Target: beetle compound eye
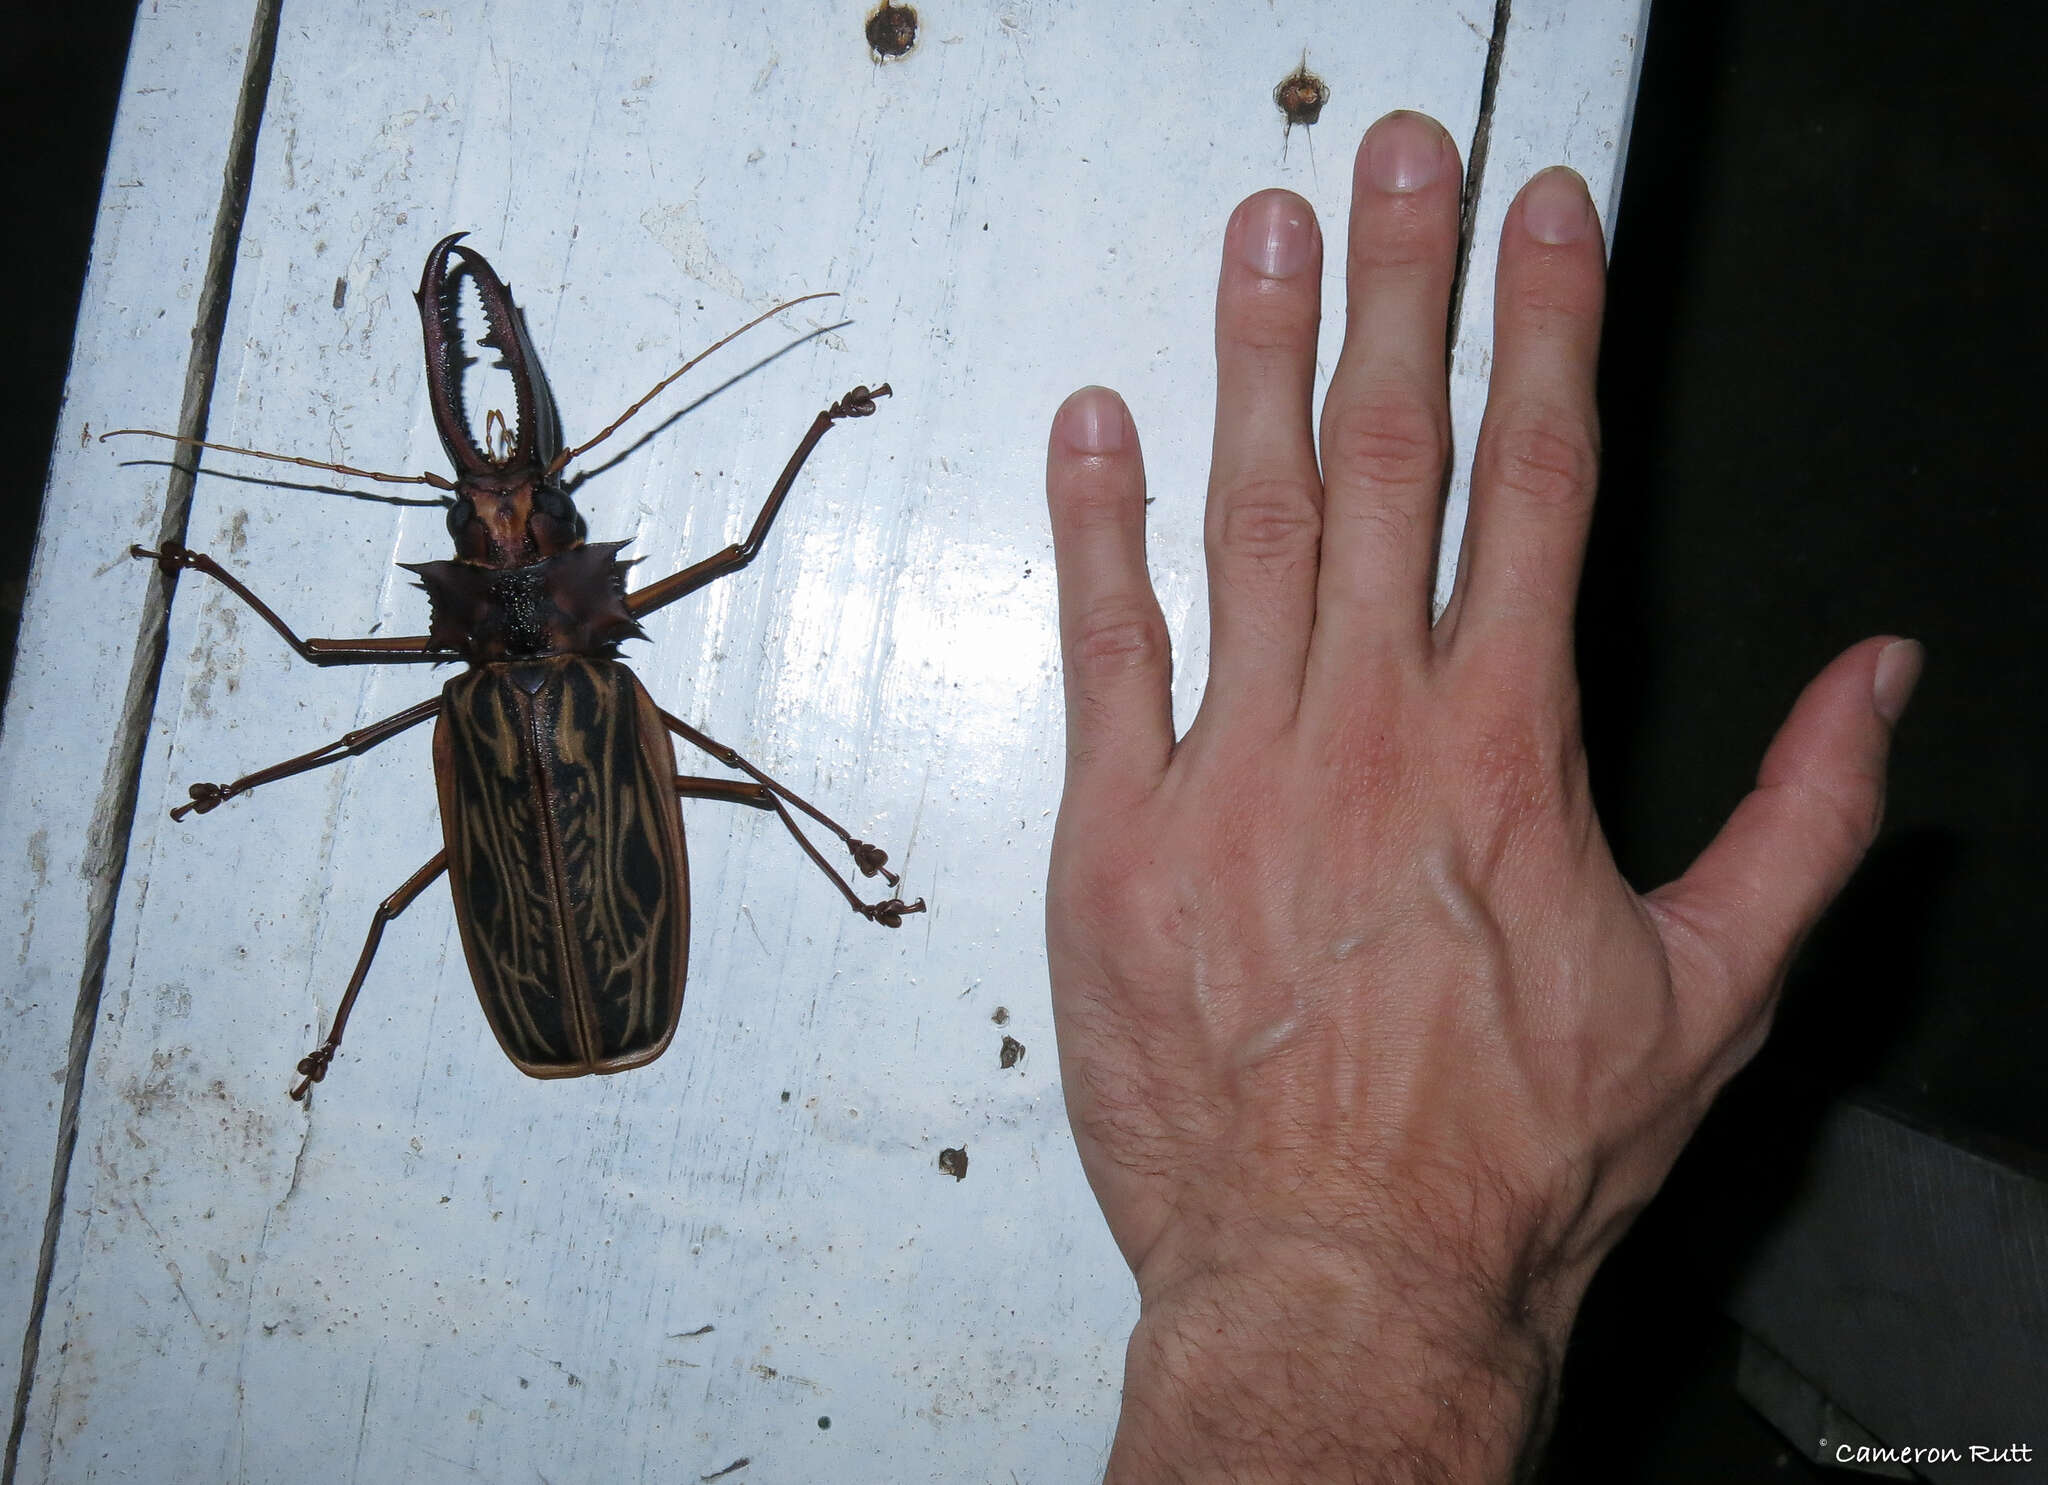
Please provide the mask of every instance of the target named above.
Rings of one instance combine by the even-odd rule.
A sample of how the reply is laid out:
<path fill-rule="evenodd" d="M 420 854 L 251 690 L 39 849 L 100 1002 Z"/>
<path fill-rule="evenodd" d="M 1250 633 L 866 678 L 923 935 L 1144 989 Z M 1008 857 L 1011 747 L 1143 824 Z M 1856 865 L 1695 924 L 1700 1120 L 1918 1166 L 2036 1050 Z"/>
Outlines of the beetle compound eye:
<path fill-rule="evenodd" d="M 550 481 L 540 483 L 536 488 L 534 499 L 536 509 L 558 520 L 572 519 L 576 513 L 574 505 L 564 489 Z"/>

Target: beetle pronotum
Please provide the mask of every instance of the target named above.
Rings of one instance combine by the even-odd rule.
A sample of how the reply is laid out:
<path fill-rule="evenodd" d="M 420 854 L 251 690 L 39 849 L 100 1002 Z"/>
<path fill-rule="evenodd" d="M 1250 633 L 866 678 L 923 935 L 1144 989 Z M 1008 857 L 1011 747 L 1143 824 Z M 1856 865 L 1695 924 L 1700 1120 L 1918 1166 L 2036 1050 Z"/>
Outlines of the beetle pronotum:
<path fill-rule="evenodd" d="M 484 1013 L 507 1057 L 524 1073 L 546 1079 L 623 1071 L 655 1060 L 673 1039 L 683 1001 L 689 930 L 687 865 L 680 798 L 714 799 L 773 811 L 859 915 L 892 928 L 924 902 L 864 901 L 797 825 L 792 806 L 838 837 L 862 874 L 900 885 L 885 856 L 734 751 L 659 708 L 616 655 L 623 639 L 644 637 L 637 620 L 748 564 L 757 553 L 807 457 L 836 420 L 870 415 L 889 386 L 857 387 L 815 417 L 741 542 L 628 594 L 620 542 L 591 543 L 561 476 L 567 465 L 615 431 L 700 357 L 675 372 L 584 445 L 564 449 L 551 397 L 521 315 L 489 263 L 453 234 L 431 250 L 418 291 L 433 419 L 457 477 L 393 475 L 188 439 L 174 441 L 391 483 L 424 483 L 445 493 L 455 558 L 409 566 L 431 598 L 432 624 L 426 636 L 305 640 L 215 560 L 172 541 L 132 551 L 171 575 L 190 568 L 221 582 L 312 664 L 467 661 L 438 696 L 228 784 L 195 783 L 173 817 L 208 812 L 242 792 L 361 753 L 431 718 L 444 847 L 377 907 L 360 957 L 323 1044 L 298 1063 L 297 1100 L 326 1075 L 386 925 L 447 871 L 466 958 Z M 482 448 L 471 436 L 462 396 L 458 272 L 471 277 L 489 329 L 478 343 L 498 351 L 515 391 L 515 423 L 492 411 Z M 678 775 L 670 733 L 747 776 L 736 780 Z"/>

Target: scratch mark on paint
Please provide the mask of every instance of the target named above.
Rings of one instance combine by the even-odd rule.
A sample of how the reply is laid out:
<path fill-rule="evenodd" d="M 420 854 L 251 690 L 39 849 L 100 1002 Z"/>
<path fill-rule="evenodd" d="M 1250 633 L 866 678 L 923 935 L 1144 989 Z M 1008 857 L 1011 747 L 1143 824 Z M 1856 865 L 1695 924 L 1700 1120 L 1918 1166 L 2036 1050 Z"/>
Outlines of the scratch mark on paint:
<path fill-rule="evenodd" d="M 176 1261 L 166 1260 L 165 1268 L 173 1283 L 176 1292 L 190 1314 L 196 1326 L 202 1333 L 206 1333 L 206 1327 L 182 1282 L 182 1272 Z"/>
<path fill-rule="evenodd" d="M 373 1358 L 368 1367 L 362 1405 L 359 1417 L 358 1437 L 351 1472 L 351 1479 L 360 1478 L 363 1454 L 367 1436 L 368 1419 L 375 1388 L 375 1362 Z"/>
<path fill-rule="evenodd" d="M 301 1139 L 294 1161 L 291 1176 L 286 1191 L 277 1204 L 279 1208 L 283 1207 L 299 1189 L 313 1130 L 313 1123 L 308 1109 L 307 1115 L 302 1122 L 303 1126 Z"/>
<path fill-rule="evenodd" d="M 744 285 L 739 276 L 713 252 L 706 224 L 695 199 L 682 203 L 651 207 L 639 217 L 640 224 L 674 259 L 685 274 L 738 300 L 747 300 Z"/>

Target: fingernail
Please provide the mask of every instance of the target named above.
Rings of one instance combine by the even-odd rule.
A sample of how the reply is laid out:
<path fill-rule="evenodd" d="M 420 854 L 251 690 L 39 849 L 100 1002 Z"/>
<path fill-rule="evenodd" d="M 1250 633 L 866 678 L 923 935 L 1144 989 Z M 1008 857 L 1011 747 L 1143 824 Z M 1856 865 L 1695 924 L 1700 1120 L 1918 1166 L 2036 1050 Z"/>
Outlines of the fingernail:
<path fill-rule="evenodd" d="M 1241 203 L 1230 225 L 1230 234 L 1238 261 L 1251 270 L 1268 278 L 1288 278 L 1300 272 L 1309 262 L 1315 232 L 1313 214 L 1304 201 L 1288 192 L 1268 191 Z"/>
<path fill-rule="evenodd" d="M 1875 669 L 1873 687 L 1873 707 L 1888 724 L 1896 724 L 1906 709 L 1922 672 L 1925 655 L 1924 647 L 1917 641 L 1902 638 L 1890 644 L 1881 652 Z"/>
<path fill-rule="evenodd" d="M 1128 415 L 1121 398 L 1110 389 L 1091 385 L 1071 394 L 1057 412 L 1055 422 L 1057 435 L 1073 453 L 1090 456 L 1112 454 L 1123 450 L 1127 439 Z"/>
<path fill-rule="evenodd" d="M 1581 240 L 1591 228 L 1594 220 L 1592 205 L 1583 180 L 1568 167 L 1553 166 L 1538 174 L 1526 189 L 1523 199 L 1523 228 L 1538 241 L 1550 245 L 1563 245 Z"/>
<path fill-rule="evenodd" d="M 1368 177 L 1377 188 L 1388 193 L 1410 193 L 1427 187 L 1440 177 L 1447 153 L 1447 139 L 1441 127 L 1423 115 L 1399 110 L 1384 117 L 1370 129 L 1365 145 Z"/>

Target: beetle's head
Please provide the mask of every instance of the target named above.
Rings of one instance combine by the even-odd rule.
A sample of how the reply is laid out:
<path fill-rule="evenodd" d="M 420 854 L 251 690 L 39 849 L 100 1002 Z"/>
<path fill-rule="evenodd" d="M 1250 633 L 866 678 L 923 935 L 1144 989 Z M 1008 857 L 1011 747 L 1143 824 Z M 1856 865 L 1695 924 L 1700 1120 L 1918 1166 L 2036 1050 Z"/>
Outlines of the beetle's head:
<path fill-rule="evenodd" d="M 458 560 L 499 569 L 525 566 L 581 545 L 585 525 L 553 466 L 562 446 L 555 404 L 523 321 L 509 290 L 482 255 L 460 245 L 461 233 L 438 242 L 427 259 L 417 299 L 421 313 L 429 395 L 437 430 L 456 472 L 455 494 L 448 521 Z M 495 408 L 486 417 L 481 446 L 473 435 L 463 394 L 463 372 L 468 362 L 461 337 L 459 276 L 467 274 L 481 301 L 487 331 L 476 343 L 495 350 L 513 385 L 514 413 L 511 423 Z"/>

